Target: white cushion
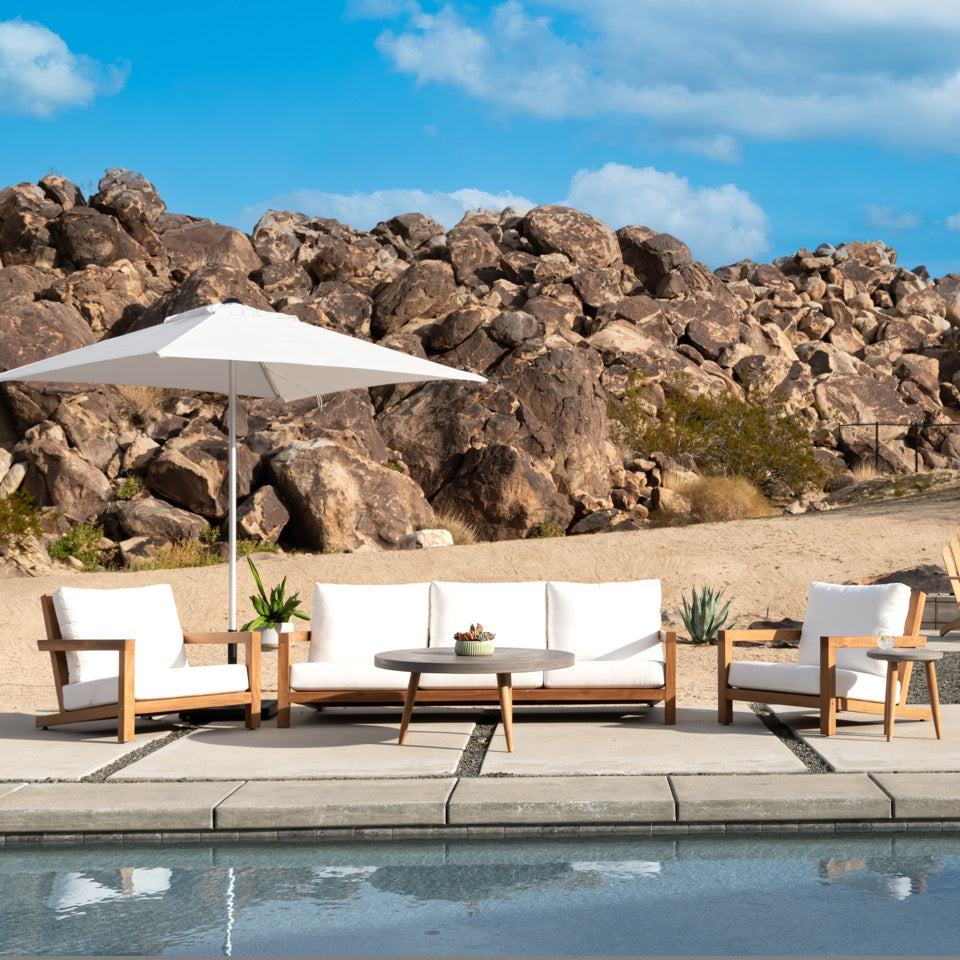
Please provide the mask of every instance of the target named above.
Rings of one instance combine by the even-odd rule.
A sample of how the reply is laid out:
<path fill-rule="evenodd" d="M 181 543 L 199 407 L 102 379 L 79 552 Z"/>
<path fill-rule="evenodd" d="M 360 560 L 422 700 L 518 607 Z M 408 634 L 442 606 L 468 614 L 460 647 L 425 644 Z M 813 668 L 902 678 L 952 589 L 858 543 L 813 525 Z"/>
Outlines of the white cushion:
<path fill-rule="evenodd" d="M 241 692 L 249 689 L 247 667 L 243 664 L 227 664 L 185 667 L 159 671 L 145 671 L 142 675 L 139 669 L 139 661 L 135 661 L 135 699 L 139 701 L 225 693 Z M 64 709 L 73 710 L 118 703 L 118 678 L 113 676 L 66 684 L 63 689 Z"/>
<path fill-rule="evenodd" d="M 867 585 L 840 585 L 814 582 L 810 586 L 798 652 L 798 663 L 818 666 L 820 662 L 820 636 L 899 636 L 903 634 L 911 597 L 910 588 L 903 584 Z M 868 658 L 865 649 L 837 649 L 836 662 L 838 668 L 885 677 L 886 663 Z"/>
<path fill-rule="evenodd" d="M 423 648 L 427 646 L 429 615 L 429 583 L 423 582 L 410 584 L 362 585 L 315 583 L 311 641 L 308 656 L 310 662 L 368 663 L 373 670 L 373 658 L 376 653 L 392 649 Z"/>
<path fill-rule="evenodd" d="M 321 690 L 382 689 L 406 689 L 409 677 L 406 673 L 382 669 L 374 666 L 372 660 L 348 662 L 340 661 L 331 663 L 305 662 L 290 664 L 290 685 L 292 690 L 300 691 Z"/>
<path fill-rule="evenodd" d="M 730 686 L 745 689 L 819 696 L 820 666 L 773 662 L 749 661 L 735 661 L 731 663 L 728 676 Z M 884 703 L 886 678 L 874 674 L 841 669 L 836 670 L 836 696 Z"/>
<path fill-rule="evenodd" d="M 545 581 L 499 582 L 483 582 L 479 583 L 434 581 L 430 586 L 430 617 L 429 646 L 447 648 L 454 646 L 454 633 L 465 630 L 478 622 L 495 634 L 495 647 L 546 648 Z M 497 687 L 495 674 L 445 675 L 423 673 L 420 686 L 427 688 Z M 527 672 L 512 675 L 513 687 L 543 686 L 543 672 Z"/>
<path fill-rule="evenodd" d="M 62 587 L 52 597 L 62 637 L 66 639 L 135 639 L 135 672 L 137 677 L 187 666 L 182 631 L 172 590 L 168 583 L 141 587 L 101 589 Z M 117 676 L 119 671 L 119 654 L 111 651 L 67 652 L 68 675 L 71 684 Z M 107 702 L 116 702 L 115 695 Z"/>
<path fill-rule="evenodd" d="M 576 660 L 572 667 L 545 672 L 545 685 L 550 687 L 663 685 L 665 653 L 660 639 L 661 617 L 661 582 L 656 579 L 638 581 L 598 583 L 548 582 L 546 586 L 547 612 L 547 643 L 549 648 L 573 652 Z"/>

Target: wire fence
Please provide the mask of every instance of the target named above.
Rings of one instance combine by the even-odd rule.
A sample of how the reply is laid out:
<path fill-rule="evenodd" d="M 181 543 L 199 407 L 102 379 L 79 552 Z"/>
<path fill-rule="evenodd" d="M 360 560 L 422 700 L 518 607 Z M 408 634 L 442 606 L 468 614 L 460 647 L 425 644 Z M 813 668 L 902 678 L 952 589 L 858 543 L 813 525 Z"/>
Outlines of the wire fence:
<path fill-rule="evenodd" d="M 917 421 L 912 423 L 875 421 L 871 422 L 845 423 L 838 425 L 839 434 L 842 438 L 842 431 L 846 428 L 873 429 L 874 461 L 874 468 L 879 470 L 880 432 L 881 427 L 907 427 L 906 440 L 908 444 L 911 437 L 913 438 L 914 460 L 914 471 L 919 473 L 920 465 L 920 441 L 929 432 L 935 430 L 943 430 L 960 429 L 960 422 L 935 422 L 929 423 Z"/>

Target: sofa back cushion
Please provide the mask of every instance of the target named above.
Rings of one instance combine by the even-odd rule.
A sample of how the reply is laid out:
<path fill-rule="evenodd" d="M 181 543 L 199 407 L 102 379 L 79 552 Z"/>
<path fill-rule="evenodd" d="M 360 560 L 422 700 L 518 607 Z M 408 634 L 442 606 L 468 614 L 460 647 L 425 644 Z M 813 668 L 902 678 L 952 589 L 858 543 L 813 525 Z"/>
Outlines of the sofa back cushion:
<path fill-rule="evenodd" d="M 903 584 L 863 585 L 842 585 L 814 582 L 810 586 L 798 652 L 798 663 L 817 666 L 820 662 L 820 636 L 902 636 L 911 600 L 911 589 Z M 855 649 L 838 649 L 836 659 L 838 668 L 880 675 L 886 675 L 886 662 L 869 659 L 864 648 Z"/>
<path fill-rule="evenodd" d="M 313 662 L 368 662 L 372 672 L 374 654 L 391 649 L 422 648 L 427 647 L 430 583 L 363 585 L 319 583 L 315 584 L 310 646 L 308 659 Z"/>
<path fill-rule="evenodd" d="M 479 583 L 434 581 L 430 586 L 430 647 L 453 647 L 454 633 L 467 630 L 471 624 L 482 623 L 483 627 L 495 634 L 495 645 L 499 647 L 521 647 L 546 648 L 545 581 L 509 582 L 485 582 Z"/>
<path fill-rule="evenodd" d="M 187 666 L 182 631 L 172 590 L 168 583 L 140 587 L 105 589 L 63 587 L 53 593 L 52 598 L 62 637 L 66 639 L 135 639 L 135 675 Z M 111 650 L 66 653 L 70 684 L 116 676 L 119 672 L 119 655 Z"/>
<path fill-rule="evenodd" d="M 580 583 L 549 581 L 546 586 L 547 606 L 547 642 L 549 648 L 574 652 L 577 662 L 592 660 L 616 661 L 631 658 L 665 661 L 665 654 L 660 640 L 661 618 L 661 582 L 657 579 L 626 582 Z"/>

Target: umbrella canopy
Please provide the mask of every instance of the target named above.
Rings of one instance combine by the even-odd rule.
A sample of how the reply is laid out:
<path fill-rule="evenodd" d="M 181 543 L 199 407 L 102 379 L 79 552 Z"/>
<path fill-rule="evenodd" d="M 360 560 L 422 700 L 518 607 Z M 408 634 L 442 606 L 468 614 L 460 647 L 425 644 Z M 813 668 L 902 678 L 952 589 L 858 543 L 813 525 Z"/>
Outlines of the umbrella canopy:
<path fill-rule="evenodd" d="M 444 379 L 484 382 L 485 378 L 305 323 L 293 316 L 258 310 L 234 301 L 204 306 L 169 317 L 163 324 L 142 329 L 0 373 L 0 380 L 139 385 L 223 393 L 228 395 L 229 461 L 229 628 L 236 630 L 236 396 L 291 400 L 356 388 Z"/>

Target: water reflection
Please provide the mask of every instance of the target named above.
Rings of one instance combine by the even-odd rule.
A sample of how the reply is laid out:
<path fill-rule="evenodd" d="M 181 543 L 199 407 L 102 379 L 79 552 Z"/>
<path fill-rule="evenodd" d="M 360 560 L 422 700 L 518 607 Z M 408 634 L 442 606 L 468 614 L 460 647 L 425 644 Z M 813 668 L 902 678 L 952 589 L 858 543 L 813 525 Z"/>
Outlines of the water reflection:
<path fill-rule="evenodd" d="M 857 857 L 842 859 L 831 857 L 820 862 L 821 874 L 827 884 L 854 887 L 897 900 L 904 900 L 910 896 L 927 892 L 928 878 L 939 874 L 943 865 L 938 857 L 930 855 L 919 857 L 901 856 Z"/>

